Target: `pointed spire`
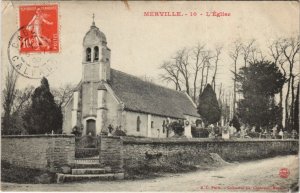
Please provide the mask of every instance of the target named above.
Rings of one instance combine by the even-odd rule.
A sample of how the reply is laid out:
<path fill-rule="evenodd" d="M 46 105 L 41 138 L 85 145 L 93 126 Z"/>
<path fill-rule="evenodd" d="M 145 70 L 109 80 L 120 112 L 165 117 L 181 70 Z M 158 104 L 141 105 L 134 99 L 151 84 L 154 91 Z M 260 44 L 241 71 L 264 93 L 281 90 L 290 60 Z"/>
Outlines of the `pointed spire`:
<path fill-rule="evenodd" d="M 95 20 L 94 22 L 95 16 L 94 12 L 92 17 L 93 19 L 92 26 L 95 26 Z"/>

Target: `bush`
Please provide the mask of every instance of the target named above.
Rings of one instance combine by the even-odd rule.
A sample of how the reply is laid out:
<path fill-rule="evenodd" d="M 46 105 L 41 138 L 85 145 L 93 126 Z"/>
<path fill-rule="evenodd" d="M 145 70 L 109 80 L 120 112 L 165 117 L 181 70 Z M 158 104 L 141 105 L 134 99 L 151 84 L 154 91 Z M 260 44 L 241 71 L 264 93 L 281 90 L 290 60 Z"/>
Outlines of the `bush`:
<path fill-rule="evenodd" d="M 176 136 L 183 136 L 184 131 L 184 127 L 183 122 L 179 122 L 176 121 L 172 122 L 171 122 L 168 127 L 173 131 Z"/>
<path fill-rule="evenodd" d="M 255 132 L 249 132 L 247 135 L 252 138 L 259 138 L 260 134 L 261 133 Z"/>
<path fill-rule="evenodd" d="M 77 137 L 80 137 L 82 134 L 82 130 L 84 129 L 77 126 L 74 126 L 72 130 L 71 134 L 73 134 Z"/>
<path fill-rule="evenodd" d="M 1 164 L 1 181 L 5 182 L 20 183 L 55 183 L 55 173 L 53 173 L 46 171 L 38 169 L 34 169 L 16 166 L 2 161 Z M 43 182 L 41 179 L 44 179 L 48 180 Z"/>
<path fill-rule="evenodd" d="M 126 133 L 122 130 L 118 129 L 114 131 L 112 135 L 115 136 L 126 136 Z"/>

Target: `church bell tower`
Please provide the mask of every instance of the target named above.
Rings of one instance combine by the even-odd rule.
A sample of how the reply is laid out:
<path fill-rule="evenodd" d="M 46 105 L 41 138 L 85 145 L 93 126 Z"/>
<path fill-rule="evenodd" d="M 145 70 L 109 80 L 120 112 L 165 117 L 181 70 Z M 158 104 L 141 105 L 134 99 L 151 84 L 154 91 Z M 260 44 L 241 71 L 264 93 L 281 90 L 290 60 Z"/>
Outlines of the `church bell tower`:
<path fill-rule="evenodd" d="M 90 81 L 97 82 L 102 80 L 106 81 L 110 79 L 110 50 L 107 46 L 107 43 L 105 34 L 99 30 L 99 29 L 95 24 L 94 19 L 94 15 L 93 17 L 93 21 L 89 31 L 86 34 L 83 40 L 83 75 L 82 79 L 85 83 L 85 81 Z"/>
<path fill-rule="evenodd" d="M 105 34 L 99 30 L 99 28 L 95 25 L 94 16 L 93 14 L 93 21 L 88 32 L 86 34 L 83 40 L 82 78 L 81 95 L 81 112 L 83 128 L 83 135 L 98 135 L 102 132 L 107 128 L 107 118 L 106 95 L 107 91 L 105 85 L 110 78 L 110 50 L 107 46 L 107 42 Z"/>

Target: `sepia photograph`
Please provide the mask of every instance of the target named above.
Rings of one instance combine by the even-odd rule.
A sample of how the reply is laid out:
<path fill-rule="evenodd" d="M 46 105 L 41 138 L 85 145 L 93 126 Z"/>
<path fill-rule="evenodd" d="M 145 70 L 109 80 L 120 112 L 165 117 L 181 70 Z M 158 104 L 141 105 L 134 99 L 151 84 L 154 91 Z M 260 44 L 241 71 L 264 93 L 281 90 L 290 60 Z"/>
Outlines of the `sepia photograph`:
<path fill-rule="evenodd" d="M 3 0 L 1 6 L 1 191 L 6 192 L 199 192 L 299 192 L 299 138 L 300 20 L 299 1 L 62 1 L 31 1 L 23 0 L 13 1 Z"/>

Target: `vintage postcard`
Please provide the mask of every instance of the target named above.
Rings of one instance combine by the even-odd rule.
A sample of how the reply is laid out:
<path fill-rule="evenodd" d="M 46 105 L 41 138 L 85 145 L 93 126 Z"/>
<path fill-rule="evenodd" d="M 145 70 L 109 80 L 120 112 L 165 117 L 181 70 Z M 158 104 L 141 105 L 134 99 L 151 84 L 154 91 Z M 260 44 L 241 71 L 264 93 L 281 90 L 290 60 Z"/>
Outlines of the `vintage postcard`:
<path fill-rule="evenodd" d="M 299 1 L 27 1 L 1 1 L 1 4 L 1 172 L 1 191 L 104 192 L 273 192 L 299 192 L 299 84 L 300 70 Z"/>

